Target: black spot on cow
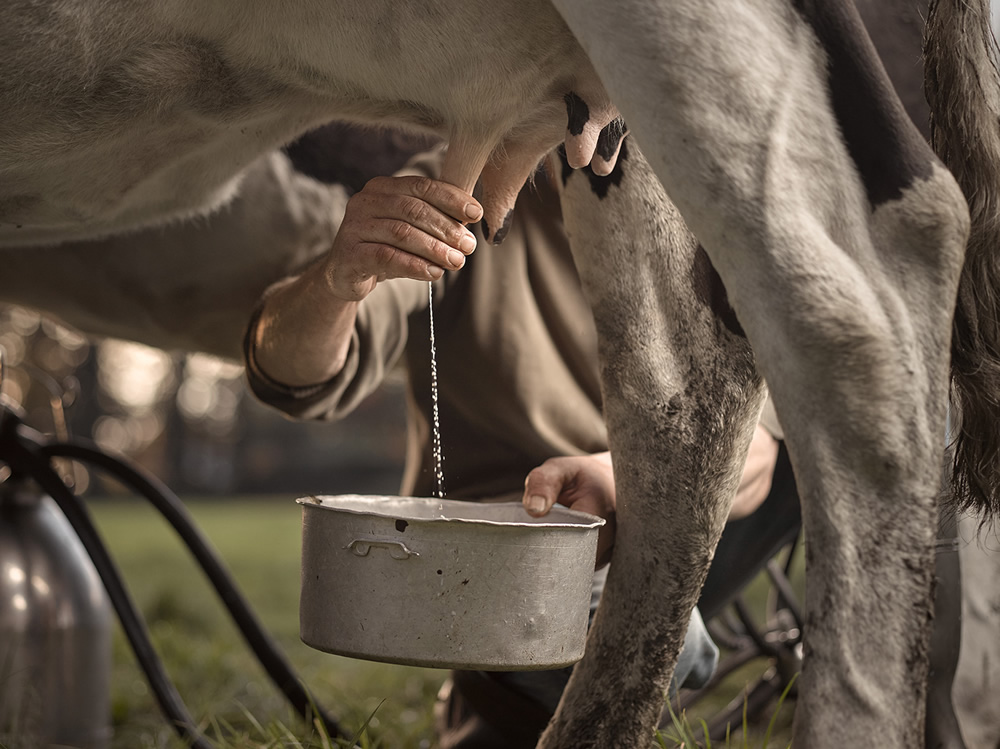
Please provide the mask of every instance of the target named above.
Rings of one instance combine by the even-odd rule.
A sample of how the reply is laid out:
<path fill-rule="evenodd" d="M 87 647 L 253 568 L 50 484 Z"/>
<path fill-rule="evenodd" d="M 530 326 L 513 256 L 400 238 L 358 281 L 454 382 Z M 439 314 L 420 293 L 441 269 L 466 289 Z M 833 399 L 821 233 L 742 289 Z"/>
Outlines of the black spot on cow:
<path fill-rule="evenodd" d="M 484 238 L 489 239 L 490 235 L 490 230 L 489 225 L 484 215 L 480 222 L 482 234 Z"/>
<path fill-rule="evenodd" d="M 368 181 L 374 177 L 391 175 L 405 166 L 413 156 L 434 146 L 439 140 L 431 136 L 388 129 L 378 129 L 343 123 L 332 123 L 307 133 L 283 149 L 297 171 L 325 184 L 341 184 L 350 196 L 361 190 Z"/>
<path fill-rule="evenodd" d="M 398 518 L 395 522 L 395 528 L 398 532 L 403 533 L 408 526 L 408 522 Z"/>
<path fill-rule="evenodd" d="M 589 166 L 576 170 L 569 166 L 564 148 L 560 146 L 558 153 L 562 166 L 561 177 L 564 187 L 573 173 L 578 172 L 586 175 L 590 183 L 592 192 L 600 199 L 606 197 L 611 187 L 619 185 L 624 173 L 624 165 L 628 158 L 628 141 L 624 140 L 621 145 L 621 149 L 614 168 L 610 174 L 606 176 L 596 175 Z"/>
<path fill-rule="evenodd" d="M 610 161 L 617 151 L 619 143 L 626 133 L 627 129 L 624 120 L 620 118 L 616 118 L 601 130 L 596 148 L 596 152 L 605 162 Z"/>
<path fill-rule="evenodd" d="M 585 124 L 590 120 L 589 108 L 585 101 L 574 92 L 570 92 L 564 96 L 567 110 L 567 128 L 571 135 L 580 135 L 583 131 Z"/>
<path fill-rule="evenodd" d="M 692 287 L 697 299 L 710 308 L 717 319 L 733 334 L 745 338 L 745 333 L 734 311 L 728 301 L 728 295 L 722 280 L 702 246 L 699 243 L 694 258 L 691 271 Z"/>
<path fill-rule="evenodd" d="M 502 223 L 502 224 L 495 234 L 491 241 L 493 245 L 498 245 L 503 242 L 509 231 L 512 219 L 513 212 L 512 210 L 507 212 Z"/>
<path fill-rule="evenodd" d="M 858 169 L 873 207 L 901 197 L 903 191 L 917 180 L 929 178 L 935 159 L 923 137 L 912 123 L 898 99 L 853 3 L 824 0 L 795 0 L 794 5 L 812 27 L 828 56 L 828 81 L 833 109 L 850 155 Z"/>

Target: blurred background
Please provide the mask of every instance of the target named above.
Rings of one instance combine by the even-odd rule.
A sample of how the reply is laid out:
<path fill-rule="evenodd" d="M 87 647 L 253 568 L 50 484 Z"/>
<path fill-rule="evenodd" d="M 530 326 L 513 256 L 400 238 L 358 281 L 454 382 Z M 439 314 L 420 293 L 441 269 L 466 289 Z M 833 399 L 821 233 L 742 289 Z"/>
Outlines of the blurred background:
<path fill-rule="evenodd" d="M 294 422 L 259 404 L 245 387 L 242 364 L 202 354 L 173 353 L 111 338 L 92 342 L 77 332 L 20 306 L 0 307 L 0 345 L 5 353 L 6 370 L 2 393 L 28 410 L 28 423 L 43 432 L 55 432 L 50 402 L 54 392 L 64 391 L 66 421 L 70 434 L 94 440 L 103 449 L 128 456 L 148 469 L 179 494 L 218 495 L 293 493 L 356 493 L 391 494 L 398 491 L 405 445 L 404 380 L 401 371 L 347 419 L 334 423 Z M 92 494 L 115 494 L 115 487 L 77 467 L 77 491 Z"/>
<path fill-rule="evenodd" d="M 0 306 L 0 341 L 4 363 L 3 396 L 24 408 L 28 425 L 48 435 L 69 434 L 95 441 L 105 451 L 126 456 L 158 477 L 183 500 L 202 532 L 222 558 L 237 585 L 318 701 L 334 714 L 348 732 L 366 731 L 362 746 L 427 747 L 432 742 L 431 705 L 446 672 L 355 661 L 311 650 L 298 639 L 300 512 L 293 499 L 308 494 L 397 494 L 405 448 L 404 379 L 400 371 L 349 417 L 338 422 L 295 422 L 260 405 L 245 388 L 242 364 L 206 355 L 169 352 L 117 339 L 92 339 L 21 306 Z M 87 506 L 148 627 L 151 638 L 181 696 L 207 736 L 219 747 L 330 746 L 328 740 L 294 714 L 245 644 L 218 597 L 176 535 L 153 508 L 100 471 L 93 472 L 74 464 L 71 479 Z M 110 689 L 110 749 L 184 746 L 163 718 L 148 683 L 115 618 Z M 4 644 L 0 636 L 0 747 L 35 748 L 47 712 L 7 685 L 20 683 L 5 671 Z"/>

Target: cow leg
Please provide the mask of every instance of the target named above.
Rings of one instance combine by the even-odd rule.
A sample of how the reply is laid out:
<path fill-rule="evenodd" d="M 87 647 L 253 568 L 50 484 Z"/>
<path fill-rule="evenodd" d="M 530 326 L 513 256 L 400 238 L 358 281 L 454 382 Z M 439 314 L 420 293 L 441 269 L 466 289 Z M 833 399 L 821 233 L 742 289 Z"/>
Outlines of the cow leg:
<path fill-rule="evenodd" d="M 807 648 L 796 719 L 796 744 L 811 749 L 865 745 L 922 746 L 938 479 L 944 429 L 950 323 L 968 221 L 961 195 L 902 112 L 848 3 L 722 0 L 617 3 L 613 15 L 584 0 L 556 0 L 671 197 L 718 270 L 774 397 L 802 494 L 807 548 Z M 639 746 L 648 741 L 647 729 L 621 716 L 635 706 L 615 699 L 620 683 L 593 667 L 605 654 L 588 652 L 577 670 L 591 679 L 571 681 L 548 746 L 586 746 L 599 707 L 607 717 L 596 721 L 607 746 Z M 596 642 L 627 642 L 632 622 L 611 612 L 594 625 Z M 629 550 L 630 571 L 617 559 L 619 578 L 645 576 L 653 551 Z M 655 500 L 656 486 L 630 487 L 629 502 L 641 505 Z M 646 721 L 654 708 L 638 706 Z"/>
<path fill-rule="evenodd" d="M 636 149 L 625 146 L 610 178 L 566 171 L 563 192 L 564 221 L 584 288 L 593 307 L 598 330 L 604 410 L 614 462 L 618 499 L 616 545 L 607 584 L 587 646 L 587 656 L 576 668 L 566 693 L 575 699 L 558 714 L 584 721 L 571 727 L 555 722 L 542 742 L 544 746 L 631 746 L 656 723 L 694 605 L 734 495 L 763 396 L 763 386 L 753 366 L 752 355 L 708 258 L 689 234 L 652 171 Z"/>

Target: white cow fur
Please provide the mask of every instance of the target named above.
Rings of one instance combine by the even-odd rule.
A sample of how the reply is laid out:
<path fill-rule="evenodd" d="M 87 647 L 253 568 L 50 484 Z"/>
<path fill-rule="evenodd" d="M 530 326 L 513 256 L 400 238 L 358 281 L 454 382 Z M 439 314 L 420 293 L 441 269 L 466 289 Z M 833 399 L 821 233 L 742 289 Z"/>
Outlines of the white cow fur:
<path fill-rule="evenodd" d="M 210 213 L 230 201 L 247 169 L 281 169 L 259 157 L 314 125 L 339 117 L 394 121 L 434 130 L 452 141 L 444 177 L 470 190 L 481 172 L 489 226 L 500 226 L 521 184 L 544 153 L 564 137 L 564 93 L 575 91 L 588 103 L 594 121 L 567 145 L 576 165 L 587 160 L 598 129 L 616 114 L 600 80 L 605 81 L 653 167 L 631 159 L 611 210 L 570 180 L 565 199 L 567 225 L 600 329 L 606 406 L 620 489 L 616 564 L 586 651 L 542 746 L 639 747 L 648 742 L 695 597 L 717 539 L 762 395 L 758 370 L 771 384 L 803 495 L 809 544 L 808 649 L 797 714 L 796 743 L 811 748 L 866 745 L 874 735 L 887 746 L 921 746 L 936 495 L 947 387 L 947 340 L 967 227 L 966 204 L 940 165 L 894 200 L 872 210 L 830 111 L 824 81 L 825 60 L 809 27 L 783 0 L 631 0 L 608 6 L 574 0 L 406 3 L 395 1 L 272 3 L 176 0 L 137 5 L 120 0 L 13 1 L 0 32 L 0 246 L 19 247 L 106 236 Z M 717 267 L 754 351 L 692 302 L 685 274 L 692 251 L 660 182 Z M 104 243 L 123 252 L 129 239 Z"/>

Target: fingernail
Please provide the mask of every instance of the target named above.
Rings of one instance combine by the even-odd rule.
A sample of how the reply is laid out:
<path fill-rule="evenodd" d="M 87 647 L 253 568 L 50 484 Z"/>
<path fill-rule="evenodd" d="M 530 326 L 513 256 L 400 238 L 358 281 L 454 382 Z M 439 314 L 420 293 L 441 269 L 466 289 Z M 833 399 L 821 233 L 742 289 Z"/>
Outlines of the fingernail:
<path fill-rule="evenodd" d="M 430 265 L 432 266 L 428 266 L 427 271 L 432 280 L 437 280 L 441 278 L 444 273 L 444 269 L 438 266 Z"/>
<path fill-rule="evenodd" d="M 479 205 L 472 203 L 468 203 L 465 207 L 465 214 L 471 221 L 477 221 L 482 217 L 483 213 L 482 209 Z"/>
<path fill-rule="evenodd" d="M 545 510 L 546 504 L 544 497 L 537 495 L 532 495 L 528 497 L 526 504 L 526 509 L 532 513 L 540 513 Z"/>
<path fill-rule="evenodd" d="M 456 250 L 448 250 L 448 258 L 450 263 L 457 268 L 463 267 L 465 260 L 465 255 Z"/>
<path fill-rule="evenodd" d="M 473 234 L 467 232 L 460 240 L 458 244 L 460 250 L 466 254 L 471 254 L 476 249 L 477 243 Z"/>

